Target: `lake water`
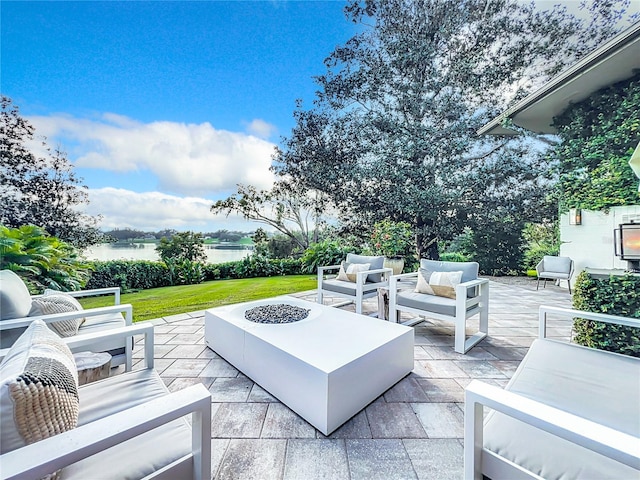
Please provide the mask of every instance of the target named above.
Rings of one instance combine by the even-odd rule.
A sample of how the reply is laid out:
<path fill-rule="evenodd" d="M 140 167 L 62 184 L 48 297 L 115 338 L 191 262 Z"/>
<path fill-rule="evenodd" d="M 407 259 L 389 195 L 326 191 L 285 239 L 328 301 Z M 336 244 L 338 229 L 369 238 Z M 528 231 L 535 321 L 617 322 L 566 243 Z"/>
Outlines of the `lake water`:
<path fill-rule="evenodd" d="M 84 251 L 84 255 L 89 260 L 109 261 L 110 260 L 140 260 L 159 261 L 159 257 L 155 249 L 156 245 L 151 243 L 140 243 L 133 247 L 115 247 L 110 244 L 102 244 L 93 246 Z M 205 245 L 205 249 L 208 263 L 214 264 L 240 260 L 248 256 L 252 250 L 218 249 Z"/>

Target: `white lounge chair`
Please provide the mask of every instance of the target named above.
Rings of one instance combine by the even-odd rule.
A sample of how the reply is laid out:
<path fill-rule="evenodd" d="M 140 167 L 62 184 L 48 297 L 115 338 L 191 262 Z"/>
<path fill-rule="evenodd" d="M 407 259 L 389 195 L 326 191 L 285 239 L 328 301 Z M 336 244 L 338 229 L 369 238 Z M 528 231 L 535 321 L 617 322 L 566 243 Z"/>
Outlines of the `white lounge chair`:
<path fill-rule="evenodd" d="M 464 450 L 464 479 L 482 480 L 483 475 L 492 479 L 589 478 L 640 478 L 640 359 L 610 352 L 552 340 L 546 338 L 547 315 L 581 318 L 603 322 L 640 327 L 640 319 L 630 318 L 552 307 L 540 307 L 540 333 L 505 389 L 475 381 L 471 382 L 465 391 Z M 483 407 L 493 409 L 483 422 Z"/>
<path fill-rule="evenodd" d="M 104 331 L 127 326 L 132 324 L 132 306 L 128 304 L 120 304 L 120 287 L 114 287 L 68 292 L 63 293 L 72 297 L 81 297 L 101 295 L 114 295 L 114 302 L 112 306 L 60 313 L 34 316 L 28 316 L 31 310 L 33 301 L 44 297 L 40 295 L 31 296 L 26 286 L 20 277 L 10 270 L 1 270 L 0 275 L 0 348 L 9 348 L 35 319 L 41 319 L 46 323 L 50 323 L 85 318 L 84 322 L 79 326 L 78 334 L 83 334 Z M 98 351 L 109 352 L 112 356 L 111 366 L 116 366 L 124 363 L 126 370 L 131 370 L 131 363 L 132 345 L 119 339 L 104 339 L 102 343 L 93 347 Z"/>
<path fill-rule="evenodd" d="M 423 322 L 428 318 L 453 322 L 455 326 L 454 348 L 456 352 L 464 354 L 488 335 L 488 280 L 478 278 L 479 265 L 475 262 L 455 262 L 437 261 L 422 259 L 420 263 L 421 270 L 428 276 L 435 272 L 442 273 L 460 273 L 460 283 L 454 286 L 455 294 L 453 298 L 432 294 L 415 292 L 416 282 L 419 272 L 391 276 L 389 288 L 389 319 L 398 323 L 401 312 L 407 312 L 418 316 L 400 323 L 410 326 Z M 478 331 L 466 339 L 466 331 L 467 321 L 478 314 L 479 324 Z"/>
<path fill-rule="evenodd" d="M 40 479 L 61 469 L 61 479 L 141 478 L 150 479 L 209 479 L 211 475 L 211 397 L 204 385 L 196 385 L 171 394 L 153 367 L 153 325 L 149 323 L 56 340 L 54 333 L 48 330 L 43 322 L 35 321 L 9 351 L 0 366 L 0 398 L 2 402 L 2 446 L 0 478 L 4 480 Z M 74 351 L 88 348 L 109 338 L 130 339 L 133 333 L 145 335 L 145 354 L 146 368 L 117 375 L 75 388 L 68 372 L 71 355 L 63 353 L 65 343 Z M 13 406 L 7 404 L 11 384 L 16 385 L 16 378 L 29 378 L 34 388 L 24 396 L 36 395 L 43 390 L 49 390 L 48 400 L 23 402 L 21 396 L 13 396 Z M 68 424 L 73 405 L 74 398 L 79 405 L 78 426 Z M 49 362 L 56 375 L 47 377 L 42 369 L 38 370 L 38 364 Z M 34 335 L 53 336 L 40 342 L 31 340 Z M 20 427 L 20 422 L 13 422 L 16 417 L 27 420 L 28 428 Z M 46 437 L 30 443 L 24 439 L 32 436 Z"/>

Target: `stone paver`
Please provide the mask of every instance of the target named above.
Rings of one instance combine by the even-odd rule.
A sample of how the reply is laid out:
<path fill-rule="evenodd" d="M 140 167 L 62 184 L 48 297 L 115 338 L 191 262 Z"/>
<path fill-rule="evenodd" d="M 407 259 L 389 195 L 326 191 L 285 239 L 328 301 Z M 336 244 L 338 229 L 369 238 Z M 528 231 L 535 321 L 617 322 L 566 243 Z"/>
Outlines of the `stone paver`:
<path fill-rule="evenodd" d="M 204 311 L 192 312 L 155 320 L 155 366 L 170 390 L 175 391 L 197 383 L 203 383 L 212 394 L 212 479 L 306 480 L 310 479 L 365 480 L 422 479 L 436 480 L 462 477 L 463 457 L 463 418 L 464 388 L 475 378 L 500 387 L 506 385 L 537 335 L 538 308 L 540 304 L 571 307 L 571 298 L 566 290 L 551 286 L 536 292 L 534 281 L 522 286 L 506 285 L 492 281 L 490 285 L 489 336 L 464 356 L 453 351 L 453 327 L 448 322 L 429 320 L 415 326 L 414 371 L 327 437 L 319 432 L 278 400 L 205 346 L 203 341 Z M 568 341 L 571 330 L 570 321 L 550 321 L 548 333 Z M 141 368 L 142 345 L 135 345 L 134 366 Z M 365 315 L 377 309 L 377 301 L 365 301 Z M 314 301 L 316 292 L 305 292 L 296 296 Z M 353 304 L 340 307 L 354 312 Z M 326 297 L 325 304 L 339 301 Z"/>

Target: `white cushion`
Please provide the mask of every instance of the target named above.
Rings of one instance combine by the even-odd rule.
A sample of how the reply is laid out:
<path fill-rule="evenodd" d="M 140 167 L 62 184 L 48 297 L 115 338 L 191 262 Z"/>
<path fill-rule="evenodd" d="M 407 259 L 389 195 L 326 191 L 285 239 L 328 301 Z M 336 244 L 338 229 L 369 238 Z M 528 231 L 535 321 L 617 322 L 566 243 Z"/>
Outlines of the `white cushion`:
<path fill-rule="evenodd" d="M 357 273 L 367 271 L 370 269 L 370 264 L 366 263 L 353 263 L 353 264 L 342 261 L 337 279 L 342 281 L 355 282 L 357 281 Z"/>
<path fill-rule="evenodd" d="M 0 320 L 26 317 L 31 307 L 31 296 L 23 280 L 16 274 L 12 271 L 3 269 L 0 273 Z"/>
<path fill-rule="evenodd" d="M 418 280 L 415 291 L 417 293 L 422 293 L 456 299 L 455 287 L 461 283 L 463 271 L 439 271 L 429 272 L 424 269 L 420 269 L 418 273 Z"/>
<path fill-rule="evenodd" d="M 42 320 L 35 320 L 9 350 L 0 367 L 0 453 L 5 453 L 74 428 L 78 423 L 79 404 L 77 372 L 71 351 L 54 332 L 50 330 Z"/>
<path fill-rule="evenodd" d="M 43 296 L 33 299 L 29 316 L 36 316 L 70 312 L 83 310 L 81 304 L 73 297 L 64 293 L 51 290 L 47 290 Z M 68 337 L 76 335 L 80 327 L 85 320 L 83 317 L 49 323 L 50 328 L 63 337 Z"/>

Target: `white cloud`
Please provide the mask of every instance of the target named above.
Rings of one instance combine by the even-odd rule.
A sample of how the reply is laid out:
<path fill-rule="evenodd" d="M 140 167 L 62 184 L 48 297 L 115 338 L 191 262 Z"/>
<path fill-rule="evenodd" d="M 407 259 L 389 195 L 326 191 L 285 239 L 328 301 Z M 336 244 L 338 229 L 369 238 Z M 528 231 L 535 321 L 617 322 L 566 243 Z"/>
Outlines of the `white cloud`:
<path fill-rule="evenodd" d="M 69 148 L 69 156 L 76 166 L 120 172 L 147 171 L 157 177 L 159 190 L 188 195 L 209 195 L 222 190 L 235 190 L 238 183 L 250 184 L 260 188 L 270 188 L 274 176 L 269 170 L 274 144 L 251 135 L 215 129 L 210 123 L 190 124 L 162 121 L 143 123 L 117 114 L 105 114 L 99 119 L 82 119 L 64 115 L 29 117 L 39 135 L 45 135 L 53 145 L 57 141 Z M 268 130 L 268 124 L 263 121 L 263 131 Z"/>
<path fill-rule="evenodd" d="M 204 198 L 190 197 L 180 197 L 157 192 L 146 192 L 140 193 L 118 188 L 107 187 L 98 189 L 89 189 L 90 204 L 85 207 L 84 212 L 94 216 L 102 215 L 103 219 L 99 227 L 105 230 L 115 228 L 131 228 L 146 231 L 157 231 L 167 228 L 179 230 L 212 231 L 223 229 L 245 231 L 255 230 L 260 225 L 254 222 L 245 221 L 240 217 L 231 214 L 227 219 L 224 215 L 215 215 L 210 212 L 210 208 L 213 202 Z"/>
<path fill-rule="evenodd" d="M 247 126 L 247 131 L 251 134 L 255 135 L 261 138 L 266 139 L 270 138 L 273 134 L 277 133 L 277 127 L 261 119 L 253 119 Z"/>

